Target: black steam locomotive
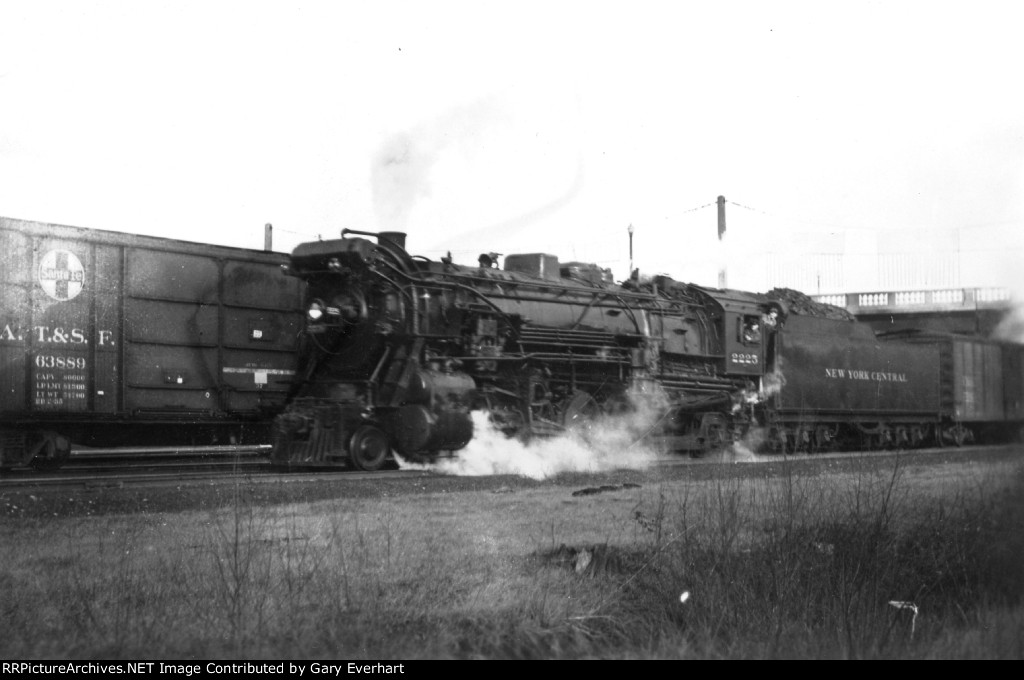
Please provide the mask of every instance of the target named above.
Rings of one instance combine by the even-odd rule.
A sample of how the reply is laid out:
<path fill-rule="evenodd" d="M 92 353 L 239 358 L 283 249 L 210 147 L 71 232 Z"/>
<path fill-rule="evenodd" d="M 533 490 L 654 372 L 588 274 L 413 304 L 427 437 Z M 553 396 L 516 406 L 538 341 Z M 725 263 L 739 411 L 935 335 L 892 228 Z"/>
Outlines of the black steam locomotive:
<path fill-rule="evenodd" d="M 349 466 L 368 471 L 381 467 L 393 451 L 405 460 L 424 461 L 465 446 L 474 435 L 471 412 L 482 409 L 502 431 L 524 437 L 556 434 L 635 407 L 638 398 L 657 407 L 644 437 L 663 449 L 700 454 L 717 451 L 743 439 L 759 451 L 823 451 L 847 446 L 888 447 L 967 442 L 977 433 L 1016 434 L 1024 421 L 1024 355 L 1020 346 L 943 335 L 880 336 L 845 312 L 785 289 L 762 294 L 704 288 L 663 277 L 614 284 L 610 272 L 590 263 L 561 263 L 549 254 L 508 255 L 499 270 L 496 254 L 482 255 L 476 267 L 408 255 L 404 233 L 344 231 L 341 239 L 301 244 L 292 254 L 287 271 L 307 283 L 306 326 L 288 407 L 275 421 L 272 459 L 280 465 Z"/>

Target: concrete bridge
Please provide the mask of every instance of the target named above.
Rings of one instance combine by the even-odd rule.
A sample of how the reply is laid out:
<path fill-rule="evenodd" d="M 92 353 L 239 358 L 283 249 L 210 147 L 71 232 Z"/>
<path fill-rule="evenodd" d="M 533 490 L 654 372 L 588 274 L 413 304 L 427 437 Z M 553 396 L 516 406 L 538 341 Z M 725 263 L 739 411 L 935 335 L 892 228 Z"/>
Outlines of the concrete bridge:
<path fill-rule="evenodd" d="M 1014 300 L 1009 288 L 946 288 L 944 289 L 855 293 L 813 296 L 814 300 L 845 308 L 860 320 L 869 323 L 877 332 L 916 329 L 978 335 L 988 337 L 1014 305 Z"/>

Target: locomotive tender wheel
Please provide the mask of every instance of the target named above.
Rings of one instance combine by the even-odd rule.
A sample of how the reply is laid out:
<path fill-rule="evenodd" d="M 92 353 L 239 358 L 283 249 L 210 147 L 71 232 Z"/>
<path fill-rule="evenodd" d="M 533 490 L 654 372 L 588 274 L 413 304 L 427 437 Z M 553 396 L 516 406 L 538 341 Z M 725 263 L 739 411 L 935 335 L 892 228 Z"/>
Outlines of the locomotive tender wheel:
<path fill-rule="evenodd" d="M 878 423 L 876 427 L 860 427 L 860 447 L 866 451 L 879 451 L 891 448 L 893 439 L 891 430 L 883 423 Z"/>
<path fill-rule="evenodd" d="M 835 447 L 835 440 L 829 427 L 825 426 L 819 426 L 815 429 L 812 444 L 812 453 L 832 451 Z"/>
<path fill-rule="evenodd" d="M 390 447 L 387 436 L 383 431 L 376 427 L 368 425 L 363 425 L 352 436 L 349 443 L 349 455 L 352 465 L 357 469 L 365 471 L 375 471 L 381 468 L 387 457 Z"/>
<path fill-rule="evenodd" d="M 815 444 L 814 437 L 814 433 L 811 427 L 807 426 L 802 426 L 796 431 L 794 446 L 794 453 L 804 453 L 809 454 L 813 452 Z"/>

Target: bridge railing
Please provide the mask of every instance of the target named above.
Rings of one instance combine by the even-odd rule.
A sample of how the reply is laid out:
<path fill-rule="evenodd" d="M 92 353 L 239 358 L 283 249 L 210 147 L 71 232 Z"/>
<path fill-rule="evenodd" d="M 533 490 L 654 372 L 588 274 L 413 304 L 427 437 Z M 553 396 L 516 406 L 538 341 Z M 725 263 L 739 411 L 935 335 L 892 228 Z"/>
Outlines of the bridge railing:
<path fill-rule="evenodd" d="M 957 311 L 980 309 L 1000 309 L 1010 307 L 1014 301 L 1010 289 L 997 287 L 985 288 L 949 288 L 929 290 L 866 292 L 812 296 L 816 301 L 843 307 L 854 314 L 872 312 L 884 313 L 891 312 L 911 313 L 916 312 Z"/>

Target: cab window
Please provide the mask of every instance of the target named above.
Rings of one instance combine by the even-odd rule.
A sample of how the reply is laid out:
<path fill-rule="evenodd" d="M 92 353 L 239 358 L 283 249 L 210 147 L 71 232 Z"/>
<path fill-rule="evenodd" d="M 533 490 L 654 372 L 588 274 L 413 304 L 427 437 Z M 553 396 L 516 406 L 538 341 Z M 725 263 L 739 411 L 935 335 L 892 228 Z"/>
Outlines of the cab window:
<path fill-rule="evenodd" d="M 740 320 L 738 340 L 744 344 L 749 345 L 756 345 L 760 344 L 762 335 L 761 323 L 761 319 L 759 315 L 744 315 Z"/>

